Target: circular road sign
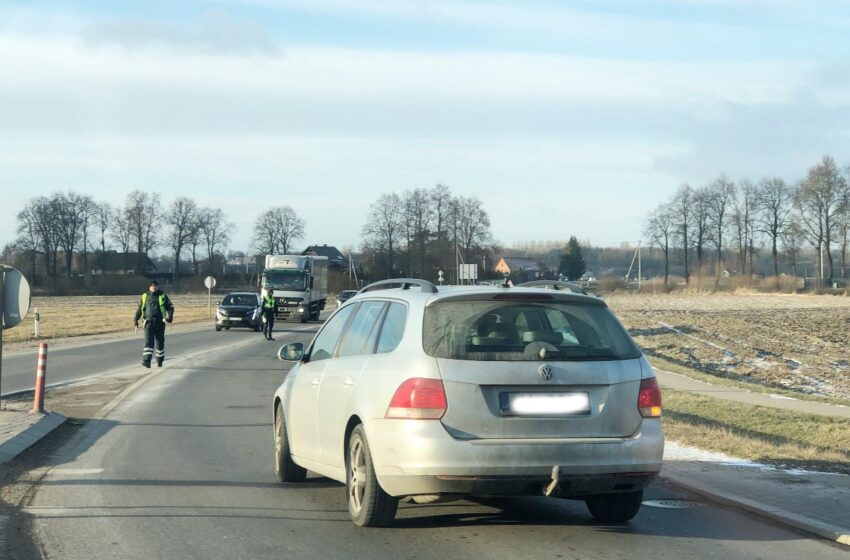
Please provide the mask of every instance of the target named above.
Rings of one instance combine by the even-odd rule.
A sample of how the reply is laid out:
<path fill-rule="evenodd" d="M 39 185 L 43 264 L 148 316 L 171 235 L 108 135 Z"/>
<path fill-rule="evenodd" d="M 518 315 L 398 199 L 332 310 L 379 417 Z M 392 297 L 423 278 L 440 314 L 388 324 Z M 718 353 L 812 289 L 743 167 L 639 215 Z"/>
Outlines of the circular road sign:
<path fill-rule="evenodd" d="M 20 323 L 27 315 L 30 305 L 31 300 L 30 287 L 28 282 L 21 272 L 11 267 L 4 267 L 0 268 L 0 274 L 4 274 L 4 280 L 2 284 L 2 316 L 2 329 L 8 329 L 14 327 Z"/>
<path fill-rule="evenodd" d="M 215 287 L 217 283 L 215 278 L 211 276 L 207 276 L 204 280 L 204 285 L 207 289 L 211 289 Z"/>

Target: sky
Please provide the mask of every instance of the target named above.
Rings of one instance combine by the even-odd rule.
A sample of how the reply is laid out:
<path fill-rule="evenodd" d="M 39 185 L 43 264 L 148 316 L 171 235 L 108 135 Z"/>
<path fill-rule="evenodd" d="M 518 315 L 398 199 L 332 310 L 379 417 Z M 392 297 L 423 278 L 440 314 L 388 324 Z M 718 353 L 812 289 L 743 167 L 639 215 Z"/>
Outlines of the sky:
<path fill-rule="evenodd" d="M 841 163 L 850 163 L 850 2 L 826 0 L 520 0 L 276 0 L 0 1 L 0 246 L 15 238 L 15 215 L 30 197 L 70 189 L 119 205 L 132 189 L 160 192 L 166 202 L 179 194 L 225 210 L 236 227 L 231 249 L 247 249 L 255 217 L 268 206 L 290 204 L 307 222 L 304 244 L 324 243 L 357 248 L 370 203 L 383 193 L 446 184 L 457 194 L 480 197 L 490 215 L 494 237 L 505 247 L 520 241 L 565 239 L 573 235 L 602 246 L 639 241 L 646 214 L 685 182 L 698 186 L 725 172 L 731 178 L 777 176 L 794 181 L 827 152 Z"/>

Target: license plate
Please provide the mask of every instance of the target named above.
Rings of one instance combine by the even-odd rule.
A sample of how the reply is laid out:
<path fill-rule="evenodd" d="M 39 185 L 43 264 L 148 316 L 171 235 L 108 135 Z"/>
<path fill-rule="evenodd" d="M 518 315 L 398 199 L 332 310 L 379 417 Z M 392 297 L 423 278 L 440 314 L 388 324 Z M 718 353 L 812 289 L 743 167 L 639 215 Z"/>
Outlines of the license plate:
<path fill-rule="evenodd" d="M 590 403 L 588 393 L 584 392 L 563 392 L 561 393 L 500 393 L 500 407 L 502 415 L 525 416 L 561 416 L 584 415 L 590 414 Z"/>

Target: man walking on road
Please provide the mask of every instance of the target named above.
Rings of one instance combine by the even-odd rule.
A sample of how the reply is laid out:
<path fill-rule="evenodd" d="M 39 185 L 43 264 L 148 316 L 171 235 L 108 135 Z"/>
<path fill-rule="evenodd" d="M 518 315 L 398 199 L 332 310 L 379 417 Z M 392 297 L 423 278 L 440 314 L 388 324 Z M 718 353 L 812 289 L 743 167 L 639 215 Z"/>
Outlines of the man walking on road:
<path fill-rule="evenodd" d="M 275 340 L 272 336 L 273 330 L 276 307 L 276 302 L 273 289 L 269 289 L 266 296 L 263 297 L 263 308 L 262 306 L 264 321 L 264 335 L 268 342 Z"/>
<path fill-rule="evenodd" d="M 169 298 L 160 290 L 156 281 L 151 281 L 148 291 L 141 295 L 141 302 L 135 313 L 134 323 L 137 328 L 140 319 L 144 319 L 145 343 L 142 365 L 150 369 L 155 345 L 157 366 L 162 367 L 165 355 L 165 323 L 171 323 L 173 319 L 173 306 Z"/>

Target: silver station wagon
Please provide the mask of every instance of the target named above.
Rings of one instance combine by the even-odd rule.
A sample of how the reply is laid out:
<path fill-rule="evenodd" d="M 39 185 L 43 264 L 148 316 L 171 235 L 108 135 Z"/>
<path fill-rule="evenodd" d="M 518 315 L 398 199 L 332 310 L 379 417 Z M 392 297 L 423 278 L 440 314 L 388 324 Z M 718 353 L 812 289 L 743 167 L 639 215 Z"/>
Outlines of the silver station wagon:
<path fill-rule="evenodd" d="M 595 297 L 543 288 L 439 287 L 419 279 L 395 279 L 369 285 L 330 316 L 307 349 L 299 342 L 282 347 L 280 357 L 297 362 L 273 396 L 276 475 L 281 482 L 303 482 L 308 470 L 346 484 L 350 517 L 359 526 L 385 526 L 393 522 L 400 498 L 423 504 L 466 496 L 538 495 L 584 500 L 593 518 L 603 522 L 626 522 L 640 509 L 643 490 L 661 469 L 664 439 L 661 424 L 661 395 L 649 362 L 603 301 Z"/>

